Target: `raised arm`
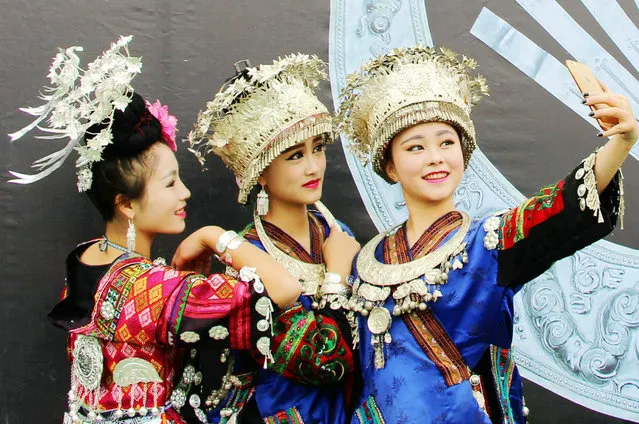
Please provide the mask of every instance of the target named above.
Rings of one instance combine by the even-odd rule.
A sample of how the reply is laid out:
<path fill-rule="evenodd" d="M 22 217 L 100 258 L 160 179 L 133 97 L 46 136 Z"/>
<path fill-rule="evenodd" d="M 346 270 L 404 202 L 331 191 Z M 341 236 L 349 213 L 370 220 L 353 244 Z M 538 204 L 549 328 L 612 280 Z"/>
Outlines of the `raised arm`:
<path fill-rule="evenodd" d="M 605 92 L 597 93 L 584 93 L 584 104 L 589 105 L 598 105 L 602 104 L 608 106 L 590 113 L 593 118 L 615 118 L 619 123 L 608 130 L 596 134 L 601 137 L 612 137 L 597 153 L 594 168 L 595 177 L 597 182 L 597 189 L 599 193 L 603 192 L 623 163 L 639 137 L 639 127 L 634 113 L 628 100 L 625 96 L 613 93 L 604 84 L 600 83 Z"/>
<path fill-rule="evenodd" d="M 245 266 L 255 268 L 266 288 L 271 299 L 281 308 L 293 305 L 301 294 L 302 290 L 300 283 L 280 264 L 265 252 L 249 243 L 243 242 L 236 246 L 232 246 L 228 242 L 226 248 L 235 247 L 225 252 L 218 251 L 218 242 L 224 231 L 221 227 L 214 226 L 207 226 L 198 230 L 185 239 L 177 249 L 171 264 L 179 269 L 186 264 L 198 258 L 208 256 L 213 252 L 220 254 L 226 253 L 232 267 L 238 271 Z"/>

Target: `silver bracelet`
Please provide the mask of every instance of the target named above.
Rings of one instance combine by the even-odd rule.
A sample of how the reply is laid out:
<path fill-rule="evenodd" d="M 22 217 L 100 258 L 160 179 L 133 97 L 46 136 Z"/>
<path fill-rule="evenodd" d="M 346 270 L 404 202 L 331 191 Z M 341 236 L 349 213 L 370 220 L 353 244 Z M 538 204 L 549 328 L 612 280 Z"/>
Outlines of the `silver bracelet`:
<path fill-rule="evenodd" d="M 233 241 L 237 236 L 236 231 L 228 230 L 223 233 L 218 239 L 215 247 L 217 252 L 220 254 L 224 253 L 231 241 Z"/>
<path fill-rule="evenodd" d="M 233 250 L 237 249 L 240 245 L 242 243 L 247 240 L 245 238 L 239 235 L 235 235 L 237 236 L 231 240 L 227 245 L 227 249 L 232 251 Z"/>
<path fill-rule="evenodd" d="M 350 287 L 340 283 L 323 283 L 320 289 L 322 295 L 335 294 L 347 296 L 351 294 L 352 290 Z"/>
<path fill-rule="evenodd" d="M 325 272 L 324 277 L 324 279 L 322 285 L 327 284 L 341 284 L 342 280 L 342 276 L 340 274 L 332 272 Z"/>

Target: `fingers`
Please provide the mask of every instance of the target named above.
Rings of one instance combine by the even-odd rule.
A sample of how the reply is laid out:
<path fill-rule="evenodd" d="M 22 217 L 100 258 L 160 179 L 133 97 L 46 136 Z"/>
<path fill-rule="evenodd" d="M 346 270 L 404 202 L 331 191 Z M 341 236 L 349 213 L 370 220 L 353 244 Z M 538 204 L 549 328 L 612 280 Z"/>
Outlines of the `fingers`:
<path fill-rule="evenodd" d="M 609 89 L 607 85 L 600 80 L 597 80 L 600 85 L 602 88 L 603 92 L 608 93 L 612 93 L 610 89 Z"/>
<path fill-rule="evenodd" d="M 594 105 L 605 105 L 611 107 L 617 107 L 630 110 L 630 104 L 628 100 L 625 96 L 615 94 L 611 92 L 605 93 L 584 93 L 585 98 L 583 103 L 589 106 Z"/>
<path fill-rule="evenodd" d="M 598 136 L 608 136 L 625 132 L 633 129 L 636 124 L 636 121 L 634 115 L 628 111 L 624 109 L 616 107 L 610 107 L 602 109 L 598 109 L 590 113 L 589 115 L 596 119 L 604 120 L 604 122 L 610 125 L 610 128 L 604 127 L 605 131 L 598 134 Z"/>
<path fill-rule="evenodd" d="M 610 137 L 619 134 L 625 134 L 633 129 L 632 125 L 628 124 L 618 124 L 607 130 L 599 133 L 597 135 L 601 137 Z"/>
<path fill-rule="evenodd" d="M 330 233 L 333 234 L 333 232 L 343 232 L 343 231 L 340 225 L 335 221 L 330 226 Z"/>
<path fill-rule="evenodd" d="M 170 266 L 174 268 L 178 268 L 178 265 L 180 248 L 179 245 L 171 260 Z"/>

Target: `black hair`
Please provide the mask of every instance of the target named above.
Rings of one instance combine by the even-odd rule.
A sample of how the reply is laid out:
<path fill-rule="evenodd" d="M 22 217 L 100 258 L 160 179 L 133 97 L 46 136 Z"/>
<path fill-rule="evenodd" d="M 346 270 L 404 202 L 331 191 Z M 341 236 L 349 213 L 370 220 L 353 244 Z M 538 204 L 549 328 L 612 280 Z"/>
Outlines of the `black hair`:
<path fill-rule="evenodd" d="M 102 160 L 92 165 L 92 182 L 91 187 L 87 192 L 88 197 L 98 210 L 105 221 L 110 221 L 114 218 L 116 209 L 115 198 L 119 194 L 132 201 L 142 196 L 154 157 L 150 151 L 151 146 L 162 139 L 162 125 L 148 110 L 144 100 L 138 93 L 133 93 L 131 100 L 124 111 L 116 110 L 114 116 L 111 127 L 112 143 L 106 146 L 102 154 Z M 94 125 L 88 129 L 85 135 L 85 143 L 106 127 L 106 123 Z"/>

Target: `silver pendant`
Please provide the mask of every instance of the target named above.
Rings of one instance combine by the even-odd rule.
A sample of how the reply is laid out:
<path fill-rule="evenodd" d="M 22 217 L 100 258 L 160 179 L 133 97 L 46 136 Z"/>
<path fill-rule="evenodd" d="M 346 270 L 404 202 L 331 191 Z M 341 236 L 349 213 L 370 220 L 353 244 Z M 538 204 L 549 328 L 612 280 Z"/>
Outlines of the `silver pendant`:
<path fill-rule="evenodd" d="M 82 385 L 89 390 L 95 390 L 99 388 L 102 376 L 103 366 L 103 358 L 101 345 L 98 339 L 90 336 L 78 335 L 75 344 L 73 354 L 73 370 Z"/>
<path fill-rule="evenodd" d="M 367 323 L 369 329 L 372 334 L 379 335 L 384 333 L 388 331 L 391 327 L 392 319 L 390 312 L 384 307 L 375 307 L 370 311 Z"/>
<path fill-rule="evenodd" d="M 128 358 L 118 362 L 118 363 L 113 371 L 113 379 L 116 384 L 121 387 L 125 387 L 139 383 L 149 383 L 154 382 L 159 383 L 163 382 L 156 369 L 150 362 L 139 358 Z"/>

